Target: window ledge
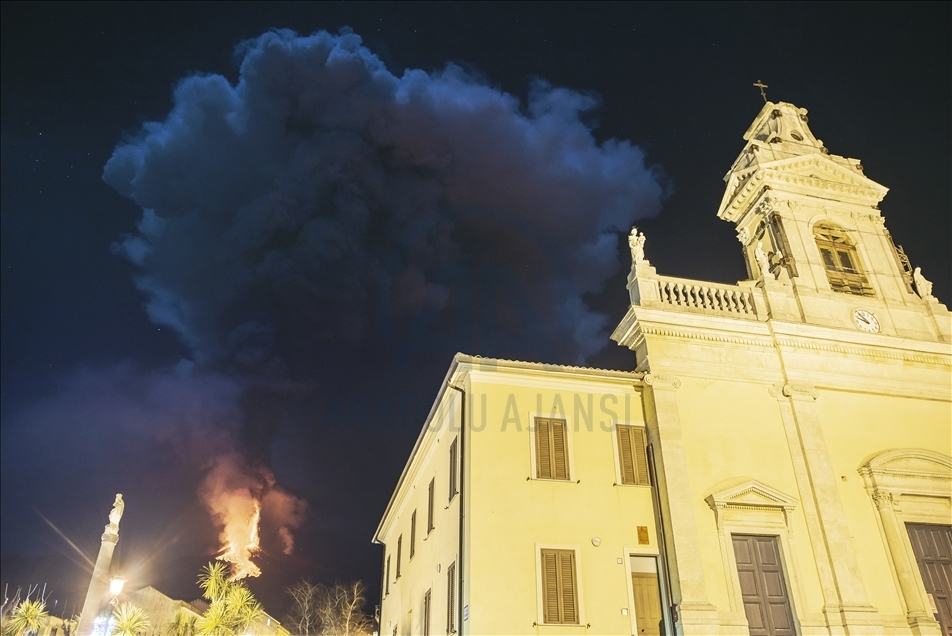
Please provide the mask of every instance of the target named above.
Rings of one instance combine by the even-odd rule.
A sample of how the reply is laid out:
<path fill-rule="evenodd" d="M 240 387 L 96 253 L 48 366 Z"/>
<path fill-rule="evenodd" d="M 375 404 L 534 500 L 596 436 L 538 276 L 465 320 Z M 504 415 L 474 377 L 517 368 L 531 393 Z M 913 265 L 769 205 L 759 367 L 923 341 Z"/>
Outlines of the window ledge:
<path fill-rule="evenodd" d="M 569 483 L 580 484 L 582 480 L 561 479 L 547 478 L 543 478 L 527 476 L 526 481 L 552 482 L 555 483 Z"/>

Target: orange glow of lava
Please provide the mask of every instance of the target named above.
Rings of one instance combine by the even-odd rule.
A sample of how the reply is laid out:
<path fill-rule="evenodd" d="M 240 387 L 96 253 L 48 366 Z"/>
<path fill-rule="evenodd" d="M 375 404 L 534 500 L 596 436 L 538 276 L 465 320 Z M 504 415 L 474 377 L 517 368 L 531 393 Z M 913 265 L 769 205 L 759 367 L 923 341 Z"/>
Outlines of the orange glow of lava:
<path fill-rule="evenodd" d="M 260 505 L 257 501 L 253 501 L 253 514 L 241 516 L 235 515 L 228 520 L 221 534 L 221 538 L 224 544 L 223 553 L 217 559 L 233 564 L 231 580 L 237 580 L 249 577 L 258 577 L 261 573 L 260 568 L 251 561 L 251 557 L 259 551 L 259 535 Z"/>

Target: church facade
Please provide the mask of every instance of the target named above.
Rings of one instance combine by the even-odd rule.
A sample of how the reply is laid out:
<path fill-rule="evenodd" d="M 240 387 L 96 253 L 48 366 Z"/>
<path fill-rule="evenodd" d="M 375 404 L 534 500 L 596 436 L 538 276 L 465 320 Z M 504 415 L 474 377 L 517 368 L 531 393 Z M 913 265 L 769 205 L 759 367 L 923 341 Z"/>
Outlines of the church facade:
<path fill-rule="evenodd" d="M 385 546 L 381 633 L 562 634 L 747 634 L 758 636 L 865 634 L 950 634 L 952 619 L 952 315 L 931 293 L 931 285 L 891 238 L 877 206 L 888 190 L 865 176 L 858 160 L 832 155 L 809 130 L 805 109 L 768 101 L 744 136 L 746 145 L 730 170 L 718 217 L 735 225 L 750 277 L 735 286 L 661 276 L 645 257 L 645 236 L 631 232 L 630 308 L 611 337 L 636 355 L 633 373 L 456 357 L 374 538 Z M 427 535 L 420 534 L 419 510 L 427 510 Z M 438 535 L 428 515 L 436 515 L 446 530 Z"/>

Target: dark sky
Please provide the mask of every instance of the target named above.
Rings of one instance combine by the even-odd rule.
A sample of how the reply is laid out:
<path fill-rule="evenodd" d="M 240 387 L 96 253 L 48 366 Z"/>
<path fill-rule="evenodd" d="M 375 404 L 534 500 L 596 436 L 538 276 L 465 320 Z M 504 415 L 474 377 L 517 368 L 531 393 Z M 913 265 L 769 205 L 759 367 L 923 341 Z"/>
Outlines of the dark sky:
<path fill-rule="evenodd" d="M 114 492 L 127 498 L 118 558 L 132 581 L 186 597 L 199 567 L 218 546 L 208 509 L 210 490 L 249 491 L 266 500 L 261 577 L 251 583 L 270 609 L 281 610 L 280 587 L 303 575 L 324 582 L 364 579 L 376 590 L 380 552 L 369 540 L 454 352 L 629 369 L 633 358 L 606 338 L 625 310 L 627 257 L 622 235 L 636 220 L 647 236 L 646 253 L 661 274 L 730 282 L 746 277 L 733 227 L 715 218 L 725 173 L 743 145 L 742 135 L 763 103 L 752 82 L 767 82 L 769 99 L 809 108 L 811 129 L 833 153 L 861 159 L 868 176 L 892 189 L 881 206 L 893 238 L 933 282 L 938 299 L 952 301 L 950 186 L 950 7 L 949 3 L 858 4 L 377 4 L 273 3 L 259 4 L 2 4 L 2 481 L 2 582 L 17 585 L 49 579 L 60 599 L 79 597 L 64 564 L 83 560 L 44 518 L 92 559 Z M 293 556 L 282 554 L 281 525 L 296 537 Z"/>

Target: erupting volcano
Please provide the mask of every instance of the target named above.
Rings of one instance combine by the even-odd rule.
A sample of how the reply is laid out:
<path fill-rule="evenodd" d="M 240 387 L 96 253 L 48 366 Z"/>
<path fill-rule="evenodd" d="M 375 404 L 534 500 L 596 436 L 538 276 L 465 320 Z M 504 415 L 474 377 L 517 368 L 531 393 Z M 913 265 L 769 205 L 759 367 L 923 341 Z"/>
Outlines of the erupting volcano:
<path fill-rule="evenodd" d="M 260 509 L 259 503 L 255 501 L 253 514 L 246 522 L 236 518 L 226 525 L 221 534 L 224 552 L 218 559 L 232 564 L 232 579 L 237 580 L 250 576 L 255 577 L 261 574 L 260 568 L 250 560 L 260 549 L 259 535 Z"/>

